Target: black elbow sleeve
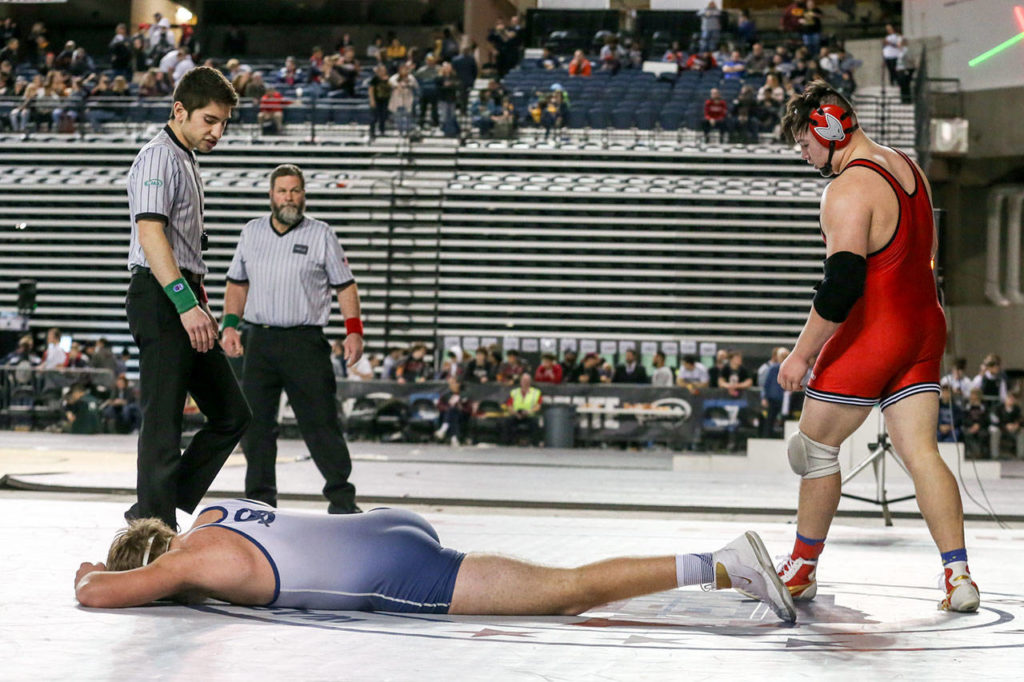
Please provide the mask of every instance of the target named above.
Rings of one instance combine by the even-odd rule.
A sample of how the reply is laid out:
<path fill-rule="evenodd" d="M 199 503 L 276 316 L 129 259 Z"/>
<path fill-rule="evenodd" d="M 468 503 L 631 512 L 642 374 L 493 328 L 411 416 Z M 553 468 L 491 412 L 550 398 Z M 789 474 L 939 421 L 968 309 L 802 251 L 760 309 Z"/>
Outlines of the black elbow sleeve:
<path fill-rule="evenodd" d="M 837 323 L 845 321 L 854 305 L 864 292 L 867 270 L 867 262 L 865 257 L 843 250 L 830 256 L 825 261 L 824 271 L 826 277 L 815 287 L 817 292 L 813 302 L 814 309 L 826 320 Z"/>

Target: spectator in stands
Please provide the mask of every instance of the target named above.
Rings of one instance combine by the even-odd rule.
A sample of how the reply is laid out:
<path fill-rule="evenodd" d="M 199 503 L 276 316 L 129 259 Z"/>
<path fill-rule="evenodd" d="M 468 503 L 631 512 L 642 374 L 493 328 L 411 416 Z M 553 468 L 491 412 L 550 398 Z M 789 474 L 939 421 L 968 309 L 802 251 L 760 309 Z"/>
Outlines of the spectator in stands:
<path fill-rule="evenodd" d="M 889 76 L 889 85 L 897 85 L 896 68 L 903 42 L 903 37 L 895 28 L 891 23 L 885 26 L 886 35 L 882 40 L 882 55 L 885 66 Z"/>
<path fill-rule="evenodd" d="M 677 372 L 676 385 L 686 389 L 692 393 L 696 394 L 702 389 L 709 387 L 709 374 L 707 368 L 699 362 L 696 356 L 691 354 L 683 355 L 681 364 Z"/>
<path fill-rule="evenodd" d="M 468 93 L 473 86 L 477 77 L 478 71 L 477 62 L 473 55 L 473 47 L 465 47 L 458 57 L 453 58 L 452 63 L 452 67 L 458 77 L 461 84 L 461 88 L 459 96 L 459 104 L 460 110 L 464 112 L 467 110 L 468 98 Z"/>
<path fill-rule="evenodd" d="M 990 444 L 988 440 L 988 430 L 991 423 L 990 412 L 982 400 L 982 393 L 980 388 L 972 388 L 969 394 L 968 401 L 963 410 L 963 437 L 967 459 L 973 459 L 982 458 Z"/>
<path fill-rule="evenodd" d="M 442 381 L 446 381 L 452 378 L 460 380 L 464 377 L 464 367 L 462 363 L 462 359 L 463 353 L 461 347 L 455 346 L 447 351 L 445 359 L 441 367 L 434 376 L 434 380 Z"/>
<path fill-rule="evenodd" d="M 522 360 L 517 350 L 513 349 L 509 349 L 506 353 L 506 360 L 499 365 L 496 375 L 496 381 L 508 385 L 513 385 L 519 381 L 521 375 L 525 374 L 530 375 L 529 368 L 526 363 Z"/>
<path fill-rule="evenodd" d="M 174 71 L 179 61 L 183 60 L 187 52 L 187 48 L 181 47 L 179 48 L 173 48 L 169 50 L 160 57 L 158 61 L 158 69 L 173 78 Z"/>
<path fill-rule="evenodd" d="M 294 57 L 288 56 L 285 60 L 285 65 L 278 71 L 278 81 L 287 85 L 292 86 L 299 85 L 305 82 L 305 75 L 302 70 L 298 68 Z"/>
<path fill-rule="evenodd" d="M 745 61 L 742 59 L 741 54 L 738 50 L 734 50 L 730 54 L 727 60 L 722 63 L 722 70 L 724 79 L 741 79 L 745 73 L 746 67 Z"/>
<path fill-rule="evenodd" d="M 396 35 L 392 34 L 389 43 L 384 51 L 384 58 L 391 68 L 397 70 L 400 64 L 406 60 L 407 54 L 407 50 L 405 46 Z"/>
<path fill-rule="evenodd" d="M 717 49 L 720 40 L 721 28 L 721 12 L 713 0 L 703 9 L 696 13 L 701 20 L 700 49 L 703 51 L 712 51 Z"/>
<path fill-rule="evenodd" d="M 30 61 L 36 64 L 40 70 L 46 69 L 47 71 L 52 68 L 56 58 L 55 49 L 51 46 L 45 33 L 34 36 L 31 45 L 34 58 Z"/>
<path fill-rule="evenodd" d="M 535 66 L 540 69 L 549 70 L 554 70 L 560 67 L 560 61 L 558 57 L 554 55 L 550 47 L 545 45 L 542 49 L 542 54 L 535 62 Z"/>
<path fill-rule="evenodd" d="M 106 432 L 126 434 L 136 431 L 141 426 L 141 412 L 139 408 L 137 393 L 124 374 L 117 375 L 109 398 L 98 406 L 102 417 Z"/>
<path fill-rule="evenodd" d="M 768 74 L 764 84 L 758 91 L 757 100 L 763 109 L 764 113 L 763 125 L 762 129 L 766 129 L 770 126 L 775 126 L 781 118 L 782 109 L 785 105 L 786 97 L 785 90 L 780 83 L 778 76 L 774 74 Z"/>
<path fill-rule="evenodd" d="M 741 88 L 737 96 L 733 101 L 730 110 L 730 120 L 727 125 L 738 141 L 744 143 L 757 142 L 763 114 L 755 92 L 751 85 L 745 84 Z"/>
<path fill-rule="evenodd" d="M 613 75 L 618 73 L 628 55 L 626 51 L 620 46 L 618 37 L 614 35 L 610 35 L 605 38 L 605 44 L 602 46 L 599 57 L 601 64 L 601 70 L 610 71 Z"/>
<path fill-rule="evenodd" d="M 651 376 L 651 385 L 659 387 L 671 387 L 674 383 L 672 369 L 666 366 L 666 357 L 660 350 L 654 354 L 652 361 L 652 365 L 654 369 Z"/>
<path fill-rule="evenodd" d="M 311 51 L 308 64 L 309 78 L 309 83 L 320 83 L 324 65 L 324 52 L 322 47 L 318 46 L 314 46 Z"/>
<path fill-rule="evenodd" d="M 827 46 L 821 46 L 819 50 L 818 63 L 818 67 L 825 76 L 828 81 L 834 84 L 838 82 L 841 66 L 838 51 Z"/>
<path fill-rule="evenodd" d="M 576 383 L 597 384 L 601 383 L 599 367 L 601 363 L 601 358 L 597 353 L 591 352 L 585 355 L 582 363 L 576 366 L 569 376 L 569 382 Z"/>
<path fill-rule="evenodd" d="M 108 44 L 108 55 L 111 68 L 116 75 L 124 76 L 128 81 L 133 77 L 131 44 L 126 23 L 118 23 L 115 29 L 115 33 Z"/>
<path fill-rule="evenodd" d="M 285 98 L 275 86 L 271 85 L 260 99 L 259 110 L 257 116 L 257 121 L 262 134 L 269 135 L 280 134 L 284 128 L 283 113 L 285 107 L 291 105 L 293 101 Z"/>
<path fill-rule="evenodd" d="M 950 373 L 945 376 L 941 379 L 941 385 L 950 387 L 953 401 L 958 405 L 963 405 L 966 401 L 973 384 L 973 379 L 966 374 L 967 359 L 963 357 L 959 357 L 954 360 Z"/>
<path fill-rule="evenodd" d="M 365 53 L 366 57 L 372 61 L 374 65 L 378 64 L 385 60 L 386 56 L 386 49 L 384 43 L 384 39 L 380 34 L 374 35 L 374 37 L 372 42 L 367 46 Z"/>
<path fill-rule="evenodd" d="M 545 128 L 545 141 L 554 130 L 556 134 L 566 125 L 568 117 L 568 107 L 564 98 L 564 92 L 559 84 L 553 84 L 553 89 L 549 96 L 542 106 L 540 123 Z M 554 86 L 558 86 L 556 90 Z"/>
<path fill-rule="evenodd" d="M 59 128 L 60 117 L 66 112 L 63 105 L 68 94 L 68 90 L 64 80 L 63 72 L 56 70 L 47 73 L 41 89 L 37 91 L 31 107 L 31 118 L 37 128 L 44 123 L 51 130 Z"/>
<path fill-rule="evenodd" d="M 148 31 L 146 35 L 147 44 L 151 49 L 159 40 L 159 36 L 167 31 L 170 27 L 170 23 L 169 19 L 164 18 L 161 13 L 157 12 L 153 16 L 153 20 L 149 27 Z"/>
<path fill-rule="evenodd" d="M 355 97 L 357 83 L 361 67 L 356 55 L 355 49 L 351 47 L 347 47 L 342 54 L 340 60 L 336 62 L 335 68 L 342 78 L 341 87 L 342 91 L 349 97 Z"/>
<path fill-rule="evenodd" d="M 13 65 L 17 66 L 20 62 L 20 54 L 19 50 L 20 46 L 20 40 L 16 37 L 10 37 L 6 39 L 4 47 L 0 51 L 0 62 L 9 62 Z"/>
<path fill-rule="evenodd" d="M 84 47 L 76 47 L 71 57 L 71 62 L 68 66 L 68 72 L 73 76 L 78 76 L 85 78 L 96 71 L 96 63 L 86 51 Z"/>
<path fill-rule="evenodd" d="M 395 380 L 397 377 L 397 368 L 403 364 L 405 360 L 405 354 L 402 348 L 398 347 L 393 347 L 388 352 L 383 359 L 381 364 L 382 368 L 381 375 L 381 380 Z"/>
<path fill-rule="evenodd" d="M 614 379 L 615 369 L 610 361 L 602 360 L 598 367 L 598 375 L 600 383 L 612 383 Z"/>
<path fill-rule="evenodd" d="M 31 82 L 27 84 L 23 90 L 20 103 L 12 109 L 9 115 L 10 120 L 13 131 L 18 132 L 23 132 L 27 130 L 29 121 L 30 121 L 36 99 L 43 90 L 44 86 L 44 79 L 43 75 L 37 73 L 33 78 Z"/>
<path fill-rule="evenodd" d="M 558 384 L 562 382 L 563 376 L 563 372 L 561 366 L 555 362 L 556 359 L 554 353 L 544 353 L 541 357 L 541 363 L 534 372 L 533 381 L 538 384 L 544 383 L 551 384 Z"/>
<path fill-rule="evenodd" d="M 746 59 L 746 67 L 745 74 L 752 76 L 759 76 L 767 73 L 771 62 L 761 43 L 755 43 Z"/>
<path fill-rule="evenodd" d="M 577 351 L 570 349 L 564 351 L 562 363 L 559 363 L 563 371 L 563 381 L 568 382 L 573 380 L 572 376 L 577 367 Z"/>
<path fill-rule="evenodd" d="M 388 103 L 388 110 L 395 122 L 397 130 L 400 135 L 406 135 L 411 131 L 413 111 L 419 89 L 419 85 L 416 79 L 412 75 L 408 65 L 404 64 L 399 66 L 398 70 L 389 80 L 391 88 L 391 94 Z"/>
<path fill-rule="evenodd" d="M 89 367 L 89 358 L 82 350 L 81 342 L 73 341 L 65 357 L 63 367 L 73 369 L 83 369 Z"/>
<path fill-rule="evenodd" d="M 705 143 L 709 142 L 712 129 L 717 132 L 720 142 L 724 141 L 727 131 L 727 120 L 729 105 L 721 96 L 719 88 L 711 88 L 710 97 L 704 102 L 702 129 Z"/>
<path fill-rule="evenodd" d="M 131 93 L 127 81 L 123 75 L 117 75 L 111 84 L 109 76 L 102 75 L 97 84 L 90 93 L 87 101 L 90 105 L 86 112 L 92 131 L 96 133 L 101 133 L 103 124 L 115 120 L 125 120 L 127 115 L 127 107 L 131 100 Z"/>
<path fill-rule="evenodd" d="M 632 383 L 636 384 L 649 382 L 646 369 L 640 361 L 637 352 L 632 349 L 626 349 L 624 362 L 615 368 L 612 379 L 614 383 Z"/>
<path fill-rule="evenodd" d="M 59 431 L 80 435 L 88 435 L 100 433 L 100 420 L 98 407 L 96 399 L 89 393 L 87 384 L 82 383 L 75 383 L 70 389 L 63 406 L 64 422 L 59 425 Z"/>
<path fill-rule="evenodd" d="M 259 102 L 268 89 L 264 81 L 264 77 L 262 71 L 251 72 L 251 76 L 245 84 L 243 90 L 239 94 L 243 99 L 255 102 Z"/>
<path fill-rule="evenodd" d="M 427 54 L 424 59 L 424 64 L 414 72 L 414 77 L 420 88 L 418 124 L 420 128 L 424 128 L 427 114 L 429 108 L 431 125 L 435 127 L 439 126 L 439 115 L 438 111 L 439 95 L 439 83 L 440 73 L 436 59 L 433 54 Z"/>
<path fill-rule="evenodd" d="M 459 133 L 459 127 L 456 112 L 457 105 L 461 90 L 461 82 L 450 62 L 444 62 L 440 67 L 438 79 L 438 98 L 440 125 L 445 137 L 457 137 Z"/>
<path fill-rule="evenodd" d="M 757 32 L 756 23 L 752 20 L 749 8 L 742 8 L 741 15 L 736 28 L 736 35 L 742 46 L 749 48 L 757 41 Z"/>
<path fill-rule="evenodd" d="M 998 403 L 992 413 L 992 423 L 990 427 L 990 453 L 992 459 L 1000 459 L 1002 442 L 1009 442 L 1014 449 L 1016 459 L 1024 459 L 1024 429 L 1022 429 L 1022 410 L 1015 395 L 1011 392 L 1006 394 L 1004 401 Z"/>
<path fill-rule="evenodd" d="M 852 100 L 852 97 L 856 90 L 856 83 L 851 72 L 849 71 L 842 71 L 836 84 L 836 89 L 845 97 L 849 100 Z"/>
<path fill-rule="evenodd" d="M 427 348 L 424 343 L 417 343 L 412 346 L 411 353 L 402 364 L 397 367 L 395 373 L 396 380 L 400 383 L 420 383 L 428 380 L 432 374 L 431 369 L 425 360 Z"/>
<path fill-rule="evenodd" d="M 803 43 L 813 53 L 819 50 L 821 43 L 822 21 L 822 11 L 816 7 L 815 0 L 806 0 L 805 10 L 799 20 L 799 29 Z"/>
<path fill-rule="evenodd" d="M 961 427 L 963 420 L 962 410 L 957 402 L 953 399 L 949 385 L 942 385 L 940 392 L 937 433 L 937 441 L 942 442 L 960 442 L 962 438 Z"/>
<path fill-rule="evenodd" d="M 138 93 L 140 97 L 163 97 L 169 95 L 171 91 L 170 83 L 166 79 L 164 73 L 155 68 L 150 68 L 146 73 L 139 86 Z"/>
<path fill-rule="evenodd" d="M 140 83 L 150 68 L 150 59 L 145 49 L 143 37 L 135 36 L 131 40 L 130 48 L 131 52 L 132 83 Z"/>
<path fill-rule="evenodd" d="M 916 70 L 916 64 L 905 37 L 901 42 L 900 49 L 896 63 L 896 80 L 900 91 L 901 103 L 909 105 L 912 101 L 912 92 L 911 90 L 914 74 Z"/>
<path fill-rule="evenodd" d="M 64 71 L 69 71 L 74 54 L 77 46 L 74 40 L 68 40 L 65 44 L 63 50 L 57 53 L 54 63 L 54 68 Z"/>
<path fill-rule="evenodd" d="M 979 373 L 972 382 L 972 387 L 980 390 L 984 402 L 989 406 L 1004 402 L 1008 393 L 1006 377 L 1001 368 L 1001 357 L 993 352 L 986 356 L 981 364 Z"/>
<path fill-rule="evenodd" d="M 739 351 L 734 351 L 730 354 L 728 363 L 721 371 L 719 377 L 719 387 L 728 390 L 731 396 L 738 397 L 743 390 L 750 388 L 753 384 L 753 377 L 750 373 L 743 365 L 743 354 Z"/>
<path fill-rule="evenodd" d="M 379 130 L 379 134 L 384 135 L 386 122 L 389 114 L 389 105 L 392 89 L 386 66 L 379 64 L 375 67 L 373 76 L 368 81 L 369 104 L 371 112 L 371 119 L 369 135 L 371 141 L 375 136 L 375 130 Z"/>
<path fill-rule="evenodd" d="M 670 47 L 665 53 L 662 58 L 662 61 L 667 62 L 676 63 L 680 71 L 685 67 L 687 57 L 685 52 L 681 48 L 679 41 L 673 41 Z"/>
<path fill-rule="evenodd" d="M 568 72 L 570 76 L 589 77 L 592 75 L 592 68 L 590 62 L 586 57 L 582 50 L 576 50 L 568 66 Z"/>
<path fill-rule="evenodd" d="M 693 53 L 686 61 L 685 68 L 692 71 L 707 71 L 719 66 L 710 51 Z"/>
<path fill-rule="evenodd" d="M 20 32 L 17 23 L 13 17 L 6 16 L 0 24 L 0 41 L 5 42 L 10 38 L 20 35 Z"/>
<path fill-rule="evenodd" d="M 714 365 L 708 370 L 709 384 L 711 388 L 717 388 L 721 387 L 721 378 L 729 362 L 731 351 L 719 348 L 716 354 Z"/>
<path fill-rule="evenodd" d="M 32 338 L 30 335 L 25 335 L 19 339 L 17 347 L 7 355 L 0 361 L 0 365 L 9 367 L 16 366 L 26 366 L 34 367 L 40 364 L 42 359 L 34 352 Z"/>
<path fill-rule="evenodd" d="M 789 350 L 784 347 L 774 348 L 766 371 L 763 378 L 759 377 L 761 389 L 761 404 L 763 411 L 763 416 L 759 425 L 759 435 L 763 438 L 773 437 L 777 421 L 782 411 L 785 396 L 785 392 L 779 383 L 778 378 L 779 367 L 789 354 Z"/>
<path fill-rule="evenodd" d="M 379 355 L 376 355 L 364 353 L 357 362 L 350 366 L 346 366 L 349 381 L 369 381 L 375 378 L 376 367 L 380 365 L 381 360 Z"/>
<path fill-rule="evenodd" d="M 806 9 L 806 0 L 797 0 L 785 8 L 781 17 L 780 26 L 783 31 L 789 34 L 794 38 L 799 39 L 801 26 L 801 20 Z"/>
<path fill-rule="evenodd" d="M 466 366 L 464 376 L 466 381 L 472 383 L 489 383 L 494 381 L 496 372 L 495 366 L 490 361 L 486 349 L 481 347 L 476 349 L 473 359 L 468 362 Z"/>
<path fill-rule="evenodd" d="M 448 390 L 441 395 L 438 401 L 438 408 L 441 414 L 441 425 L 434 435 L 437 440 L 443 440 L 446 436 L 450 438 L 450 442 L 453 447 L 458 447 L 465 439 L 465 426 L 469 419 L 472 407 L 470 401 L 466 400 L 462 394 L 463 383 L 455 378 L 448 378 Z"/>
<path fill-rule="evenodd" d="M 538 415 L 541 407 L 542 397 L 540 390 L 533 386 L 529 373 L 523 372 L 519 378 L 519 385 L 512 390 L 506 402 L 506 410 L 508 415 L 501 423 L 501 435 L 502 443 L 506 445 L 514 445 L 517 433 L 522 430 L 526 430 L 531 444 L 539 443 Z"/>
<path fill-rule="evenodd" d="M 503 78 L 518 62 L 518 52 L 520 44 L 520 34 L 515 25 L 506 26 L 504 20 L 499 19 L 492 30 L 488 34 L 487 39 L 491 44 L 495 52 L 495 65 L 499 78 Z"/>

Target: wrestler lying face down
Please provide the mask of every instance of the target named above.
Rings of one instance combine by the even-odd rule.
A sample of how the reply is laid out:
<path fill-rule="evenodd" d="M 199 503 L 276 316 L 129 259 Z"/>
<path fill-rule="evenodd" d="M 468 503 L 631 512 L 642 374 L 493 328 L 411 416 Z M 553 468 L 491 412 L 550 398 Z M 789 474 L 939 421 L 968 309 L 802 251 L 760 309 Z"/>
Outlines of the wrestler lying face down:
<path fill-rule="evenodd" d="M 509 558 L 475 553 L 465 554 L 441 546 L 433 526 L 417 514 L 399 509 L 377 509 L 359 515 L 328 515 L 277 509 L 259 502 L 237 499 L 220 501 L 201 509 L 191 529 L 179 535 L 158 519 L 135 520 L 115 537 L 105 564 L 82 563 L 75 580 L 76 595 L 82 606 L 104 608 L 139 606 L 164 598 L 192 604 L 210 598 L 237 604 L 314 609 L 491 615 L 574 615 L 609 602 L 690 585 L 706 585 L 716 589 L 733 588 L 768 605 L 783 621 L 795 622 L 795 610 L 788 590 L 783 586 L 758 535 L 749 531 L 716 552 L 643 558 L 614 558 L 575 568 L 544 567 Z"/>

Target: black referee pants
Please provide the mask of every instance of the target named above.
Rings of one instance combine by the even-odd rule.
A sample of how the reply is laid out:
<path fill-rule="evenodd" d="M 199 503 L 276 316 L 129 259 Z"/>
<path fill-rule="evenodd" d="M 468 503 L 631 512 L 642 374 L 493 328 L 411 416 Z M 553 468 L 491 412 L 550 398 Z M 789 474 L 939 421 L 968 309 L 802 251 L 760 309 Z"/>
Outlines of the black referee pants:
<path fill-rule="evenodd" d="M 243 438 L 242 443 L 248 464 L 246 476 L 246 497 L 277 506 L 276 470 L 279 406 L 282 389 L 286 392 L 303 438 L 314 462 L 326 480 L 323 493 L 330 503 L 329 512 L 344 513 L 355 508 L 355 487 L 348 481 L 352 467 L 350 454 L 343 436 L 337 408 L 336 383 L 330 359 L 330 346 L 319 327 L 274 328 L 253 325 L 246 341 L 242 388 L 253 411 L 253 422 Z"/>
<path fill-rule="evenodd" d="M 140 405 L 142 416 L 138 445 L 137 501 L 126 514 L 126 518 L 157 517 L 176 528 L 175 507 L 191 513 L 201 500 L 250 422 L 250 412 L 225 355 L 219 344 L 204 354 L 193 349 L 174 306 L 151 273 L 139 273 L 132 276 L 126 302 L 129 326 L 140 353 Z M 180 445 L 186 394 L 191 394 L 207 421 L 182 453 Z"/>

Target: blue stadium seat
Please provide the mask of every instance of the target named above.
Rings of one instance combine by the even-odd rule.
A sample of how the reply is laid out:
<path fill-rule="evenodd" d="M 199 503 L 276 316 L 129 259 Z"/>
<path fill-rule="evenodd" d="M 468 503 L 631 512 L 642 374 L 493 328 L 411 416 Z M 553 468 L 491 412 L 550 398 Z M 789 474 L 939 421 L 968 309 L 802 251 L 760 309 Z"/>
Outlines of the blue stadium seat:
<path fill-rule="evenodd" d="M 590 109 L 588 112 L 588 118 L 589 126 L 593 128 L 607 128 L 610 124 L 608 112 L 604 107 L 599 106 Z"/>
<path fill-rule="evenodd" d="M 672 131 L 678 130 L 681 124 L 684 114 L 684 110 L 680 108 L 668 107 L 661 110 L 659 120 L 662 129 Z"/>
<path fill-rule="evenodd" d="M 617 129 L 628 129 L 634 127 L 634 108 L 619 108 L 611 111 L 611 126 Z"/>
<path fill-rule="evenodd" d="M 571 128 L 583 128 L 587 126 L 587 111 L 579 107 L 574 107 L 570 108 L 567 125 Z"/>

